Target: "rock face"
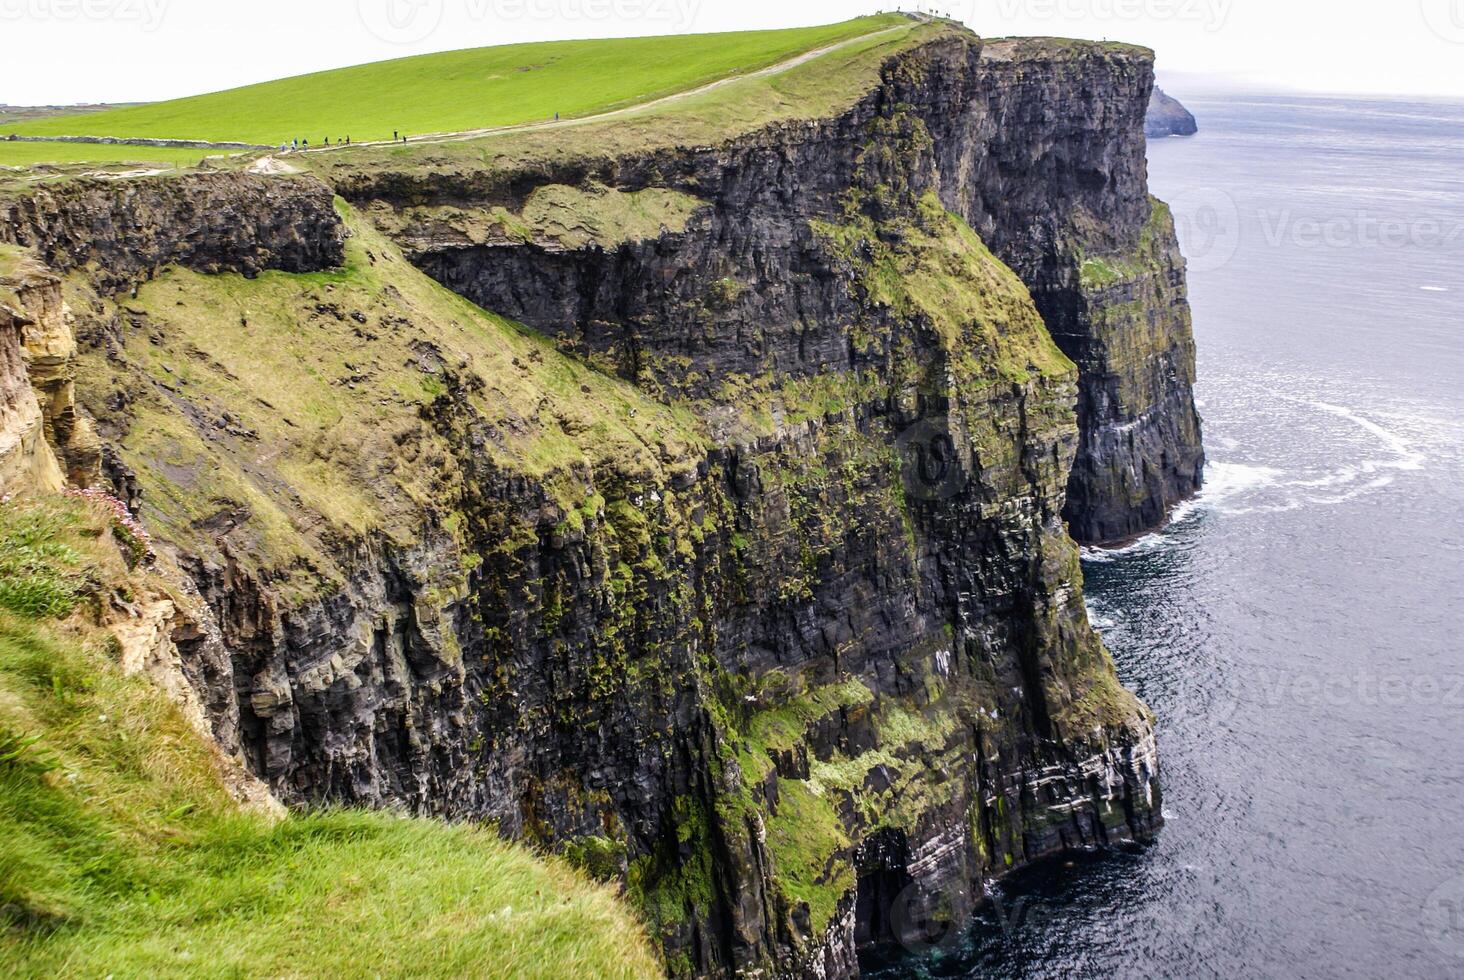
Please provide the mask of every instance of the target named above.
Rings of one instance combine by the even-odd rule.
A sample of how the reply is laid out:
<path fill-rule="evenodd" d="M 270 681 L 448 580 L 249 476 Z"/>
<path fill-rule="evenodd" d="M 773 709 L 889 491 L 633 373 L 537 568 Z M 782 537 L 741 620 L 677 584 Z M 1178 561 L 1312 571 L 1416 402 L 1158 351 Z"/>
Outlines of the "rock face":
<path fill-rule="evenodd" d="M 37 398 L 43 422 L 45 441 L 53 450 L 68 484 L 80 488 L 93 486 L 101 477 L 101 447 L 90 419 L 76 408 L 75 387 L 77 346 L 73 331 L 72 315 L 63 298 L 61 280 L 34 263 L 30 263 L 30 272 L 16 285 L 15 294 L 24 313 L 21 330 L 23 359 L 31 387 Z"/>
<path fill-rule="evenodd" d="M 54 453 L 45 437 L 45 419 L 35 391 L 31 385 L 25 361 L 25 331 L 33 322 L 21 297 L 31 287 L 33 277 L 39 270 L 19 254 L 0 252 L 0 332 L 0 495 L 7 496 L 16 492 L 46 492 L 58 490 L 63 486 L 63 478 Z"/>
<path fill-rule="evenodd" d="M 1199 460 L 1182 268 L 1164 210 L 1146 195 L 1141 125 L 1152 60 L 1140 49 L 1053 42 L 987 44 L 947 30 L 886 60 L 846 111 L 689 147 L 499 163 L 452 175 L 409 166 L 339 180 L 355 211 L 336 212 L 324 184 L 229 175 L 52 190 L 7 207 L 0 237 L 32 248 L 77 289 L 81 397 L 116 456 L 107 473 L 175 554 L 206 621 L 171 625 L 171 644 L 221 743 L 287 803 L 330 801 L 486 820 L 623 882 L 659 936 L 674 975 L 853 976 L 859 947 L 906 940 L 968 913 L 990 880 L 1061 849 L 1147 840 L 1161 820 L 1152 717 L 1120 684 L 1084 609 L 1077 549 L 1063 521 L 1106 538 L 1158 520 Z M 245 383 L 251 362 L 292 344 L 266 388 Z M 464 305 L 437 284 L 552 337 L 552 344 Z"/>
<path fill-rule="evenodd" d="M 1189 136 L 1198 133 L 1198 127 L 1194 116 L 1177 100 L 1155 86 L 1148 106 L 1145 123 L 1145 135 L 1149 138 L 1162 138 L 1170 136 Z"/>
<path fill-rule="evenodd" d="M 1057 343 L 1084 368 L 1085 381 L 1079 403 L 1081 446 L 1070 482 L 1067 515 L 1072 533 L 1080 541 L 1105 543 L 1121 541 L 1162 525 L 1175 505 L 1193 495 L 1202 485 L 1204 457 L 1200 420 L 1194 401 L 1195 352 L 1183 265 L 1168 207 L 1153 200 L 1151 217 L 1132 252 L 1083 258 L 1077 285 L 1051 289 L 1039 300 Z"/>
<path fill-rule="evenodd" d="M 114 292 L 152 275 L 165 264 L 176 263 L 205 272 L 235 271 L 252 276 L 265 269 L 304 271 L 338 265 L 342 256 L 338 223 L 333 220 L 330 196 L 318 182 L 306 179 L 277 179 L 245 174 L 197 174 L 162 180 L 129 181 L 79 180 L 52 187 L 13 201 L 0 201 L 0 243 L 27 248 L 58 274 L 96 262 L 98 286 Z"/>
<path fill-rule="evenodd" d="M 1028 40 L 988 45 L 984 56 L 1010 101 L 993 152 L 998 159 L 994 199 L 1019 202 L 1004 219 L 998 210 L 992 228 L 982 230 L 995 251 L 1025 280 L 1057 344 L 1081 368 L 1080 447 L 1071 477 L 1065 515 L 1074 538 L 1087 543 L 1115 543 L 1162 525 L 1175 504 L 1193 495 L 1202 485 L 1204 458 L 1200 419 L 1194 402 L 1195 354 L 1184 268 L 1168 209 L 1147 194 L 1145 140 L 1140 129 L 1153 78 L 1146 59 L 1072 57 L 1065 49 Z M 1036 193 L 1022 191 L 1023 174 L 1039 174 Z"/>

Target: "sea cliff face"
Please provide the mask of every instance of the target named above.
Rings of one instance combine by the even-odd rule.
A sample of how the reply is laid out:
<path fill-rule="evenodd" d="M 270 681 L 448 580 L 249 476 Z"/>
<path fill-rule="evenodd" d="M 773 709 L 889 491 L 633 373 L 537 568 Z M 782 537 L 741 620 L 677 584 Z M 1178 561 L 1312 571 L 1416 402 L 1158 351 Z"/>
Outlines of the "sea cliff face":
<path fill-rule="evenodd" d="M 148 520 L 203 614 L 173 626 L 172 644 L 222 744 L 287 803 L 345 802 L 491 822 L 623 883 L 655 929 L 673 974 L 854 975 L 858 946 L 898 941 L 968 913 L 989 880 L 1063 848 L 1146 840 L 1159 824 L 1158 765 L 1150 714 L 1120 684 L 1084 609 L 1073 526 L 1109 538 L 1159 521 L 1199 451 L 1182 272 L 1168 221 L 1144 189 L 1142 119 L 1152 75 L 1145 51 L 1053 41 L 987 45 L 950 31 L 889 58 L 845 111 L 688 147 L 495 162 L 449 173 L 414 166 L 284 180 L 226 175 L 81 186 L 10 206 L 4 237 L 60 272 L 79 341 L 76 388 L 107 449 L 106 480 Z M 216 235 L 137 233 L 223 212 L 238 216 Z"/>
<path fill-rule="evenodd" d="M 1023 277 L 1056 342 L 1080 367 L 1079 452 L 1070 480 L 1065 514 L 1074 537 L 1084 543 L 1108 543 L 1130 538 L 1163 524 L 1173 507 L 1199 490 L 1205 465 L 1201 426 L 1193 395 L 1195 353 L 1184 266 L 1168 209 L 1148 196 L 1143 122 L 1153 78 L 1148 58 L 1074 56 L 1064 45 L 1018 39 L 988 46 L 983 56 L 996 77 L 994 88 L 1004 94 L 1004 126 L 993 142 L 1000 180 L 1020 184 L 1023 174 L 1037 174 L 1037 192 L 1024 195 L 1002 182 L 1000 199 L 1024 202 L 1004 221 L 999 211 L 987 236 L 996 252 Z"/>

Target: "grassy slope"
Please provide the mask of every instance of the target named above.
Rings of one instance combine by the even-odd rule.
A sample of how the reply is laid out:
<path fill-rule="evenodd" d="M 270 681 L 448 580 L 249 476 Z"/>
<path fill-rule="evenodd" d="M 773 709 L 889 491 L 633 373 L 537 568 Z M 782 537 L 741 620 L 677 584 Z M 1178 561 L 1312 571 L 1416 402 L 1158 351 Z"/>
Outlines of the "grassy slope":
<path fill-rule="evenodd" d="M 495 135 L 470 140 L 360 148 L 293 159 L 328 178 L 353 172 L 390 171 L 428 167 L 456 170 L 509 169 L 538 161 L 573 160 L 669 146 L 711 143 L 777 122 L 826 118 L 849 108 L 878 84 L 880 67 L 890 56 L 960 29 L 945 23 L 919 23 L 904 18 L 895 24 L 903 29 L 860 41 L 780 73 L 741 80 L 705 93 L 606 120 Z"/>
<path fill-rule="evenodd" d="M 143 573 L 128 572 L 106 531 L 111 516 L 98 505 L 60 498 L 0 504 L 0 976 L 342 976 L 346 974 L 653 977 L 661 973 L 635 922 L 606 889 L 590 885 L 558 861 L 540 859 L 482 829 L 349 811 L 292 816 L 278 822 L 238 809 L 225 791 L 208 749 L 170 702 L 147 682 L 121 677 L 103 630 L 86 627 L 87 591 L 151 588 Z M 63 626 L 50 619 L 80 601 L 81 610 Z"/>
<path fill-rule="evenodd" d="M 483 448 L 506 466 L 543 479 L 569 508 L 585 499 L 572 471 L 594 467 L 633 475 L 684 455 L 696 428 L 683 412 L 654 402 L 636 388 L 565 356 L 543 337 L 477 308 L 424 276 L 366 222 L 348 209 L 347 266 L 338 272 L 304 275 L 268 272 L 254 279 L 170 269 L 122 303 L 123 319 L 140 332 L 126 346 L 127 365 L 97 352 L 84 352 L 82 397 L 103 413 L 111 391 L 125 391 L 132 422 L 121 452 L 148 484 L 144 517 L 172 541 L 205 550 L 213 545 L 213 517 L 243 511 L 250 519 L 230 537 L 242 560 L 259 570 L 281 570 L 307 593 L 332 580 L 340 540 L 379 530 L 409 542 L 435 512 L 440 518 L 458 497 L 452 446 L 422 420 L 422 409 L 446 392 L 444 368 L 459 376 L 485 379 L 469 403 L 497 426 L 500 437 Z M 227 412 L 242 436 L 218 424 Z M 73 296 L 78 309 L 95 300 Z"/>
<path fill-rule="evenodd" d="M 349 135 L 356 141 L 390 139 L 394 130 L 414 134 L 482 128 L 550 118 L 557 112 L 567 119 L 672 94 L 736 73 L 758 69 L 809 50 L 903 22 L 894 14 L 811 28 L 721 34 L 537 43 L 473 49 L 400 59 L 275 81 L 207 95 L 93 114 L 82 119 L 54 118 L 11 126 L 12 131 L 28 135 L 95 135 L 251 141 L 269 145 L 305 137 L 315 144 Z"/>
<path fill-rule="evenodd" d="M 124 104 L 106 105 L 87 104 L 64 106 L 0 106 L 0 133 L 9 133 L 3 127 L 44 118 L 50 118 L 60 116 L 76 116 L 116 108 L 127 108 L 137 104 Z"/>
<path fill-rule="evenodd" d="M 0 166 L 25 167 L 43 163 L 60 164 L 76 162 L 133 163 L 148 167 L 171 166 L 193 166 L 208 157 L 225 155 L 216 150 L 100 144 L 82 144 L 62 142 L 23 142 L 0 139 Z"/>

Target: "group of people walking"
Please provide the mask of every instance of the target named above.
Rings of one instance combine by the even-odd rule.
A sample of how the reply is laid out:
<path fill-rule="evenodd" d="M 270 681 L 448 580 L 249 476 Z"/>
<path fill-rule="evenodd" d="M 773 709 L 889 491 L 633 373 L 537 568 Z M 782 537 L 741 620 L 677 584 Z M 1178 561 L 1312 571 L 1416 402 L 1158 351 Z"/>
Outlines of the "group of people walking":
<path fill-rule="evenodd" d="M 310 150 L 310 140 L 306 139 L 295 138 L 289 144 L 281 143 L 278 150 L 282 153 Z M 343 138 L 338 138 L 333 145 L 330 136 L 324 139 L 323 146 L 347 146 L 352 145 L 352 138 L 348 135 Z M 407 143 L 408 139 L 405 134 L 393 131 L 393 142 Z"/>
<path fill-rule="evenodd" d="M 284 153 L 310 150 L 310 140 L 295 138 L 289 144 L 280 143 L 279 152 Z M 393 131 L 392 143 L 408 143 L 408 137 L 398 131 Z M 348 146 L 353 144 L 351 138 L 348 134 L 342 139 L 338 139 L 334 145 L 341 146 Z M 326 137 L 323 145 L 327 147 L 332 145 L 330 137 Z M 553 118 L 556 123 L 560 120 L 560 112 L 555 112 Z"/>

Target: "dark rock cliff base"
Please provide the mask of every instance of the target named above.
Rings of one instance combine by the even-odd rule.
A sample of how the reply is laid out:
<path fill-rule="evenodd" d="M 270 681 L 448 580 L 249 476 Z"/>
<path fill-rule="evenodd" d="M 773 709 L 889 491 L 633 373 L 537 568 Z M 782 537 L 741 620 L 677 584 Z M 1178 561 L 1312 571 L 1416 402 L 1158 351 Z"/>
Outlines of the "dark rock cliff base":
<path fill-rule="evenodd" d="M 490 821 L 624 884 L 662 942 L 671 973 L 852 976 L 859 945 L 890 943 L 967 914 L 991 879 L 1063 849 L 1146 840 L 1161 820 L 1152 717 L 1120 684 L 1084 609 L 1075 535 L 1105 541 L 1150 528 L 1198 484 L 1201 456 L 1183 268 L 1166 210 L 1146 194 L 1142 122 L 1152 83 L 1151 57 L 1140 49 L 1061 42 L 982 42 L 932 28 L 933 38 L 884 60 L 846 111 L 694 147 L 490 162 L 451 172 L 411 166 L 284 181 L 228 175 L 53 190 L 7 206 L 3 236 L 62 272 L 80 341 L 77 394 L 105 440 L 108 479 L 149 521 L 207 615 L 175 621 L 173 635 L 222 743 L 289 803 L 339 802 Z M 439 285 L 536 332 L 469 308 Z"/>

